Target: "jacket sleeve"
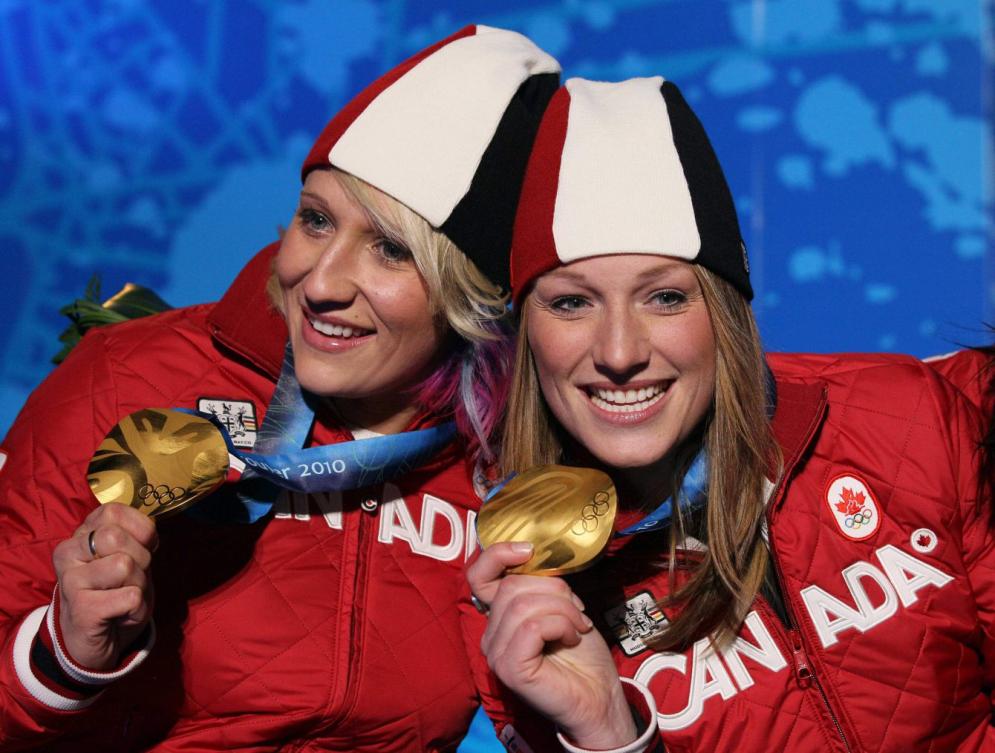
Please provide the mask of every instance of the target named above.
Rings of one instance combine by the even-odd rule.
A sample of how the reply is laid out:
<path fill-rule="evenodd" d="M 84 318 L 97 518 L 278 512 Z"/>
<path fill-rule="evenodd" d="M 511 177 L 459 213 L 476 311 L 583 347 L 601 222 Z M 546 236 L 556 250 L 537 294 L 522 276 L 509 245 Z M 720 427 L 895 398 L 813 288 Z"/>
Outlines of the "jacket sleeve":
<path fill-rule="evenodd" d="M 3 575 L 0 605 L 0 749 L 6 751 L 37 745 L 45 740 L 67 732 L 95 704 L 102 682 L 95 673 L 73 678 L 65 673 L 51 611 L 55 582 L 52 553 L 57 544 L 71 535 L 97 503 L 87 487 L 86 472 L 91 455 L 110 427 L 118 418 L 114 381 L 103 344 L 104 334 L 96 331 L 86 336 L 65 361 L 32 393 L 0 447 L 0 571 Z"/>
<path fill-rule="evenodd" d="M 953 389 L 947 389 L 951 398 L 940 415 L 950 432 L 949 444 L 952 469 L 955 474 L 962 526 L 963 561 L 975 599 L 980 637 L 980 654 L 985 688 L 995 689 L 995 532 L 990 495 L 990 485 L 980 478 L 981 456 L 979 442 L 982 432 L 983 420 L 977 409 Z M 982 732 L 987 744 L 995 748 L 995 728 L 989 723 Z M 989 690 L 989 697 L 995 711 L 995 691 Z"/>
<path fill-rule="evenodd" d="M 925 359 L 926 364 L 954 385 L 972 402 L 981 409 L 986 415 L 990 415 L 995 407 L 995 353 L 986 353 L 981 350 L 963 350 L 943 356 Z"/>

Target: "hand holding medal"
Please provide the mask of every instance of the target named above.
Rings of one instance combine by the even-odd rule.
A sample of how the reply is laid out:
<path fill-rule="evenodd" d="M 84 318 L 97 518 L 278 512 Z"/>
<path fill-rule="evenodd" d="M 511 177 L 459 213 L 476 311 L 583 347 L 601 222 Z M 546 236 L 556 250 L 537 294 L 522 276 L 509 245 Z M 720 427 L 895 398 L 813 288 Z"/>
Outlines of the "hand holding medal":
<path fill-rule="evenodd" d="M 69 660 L 88 670 L 105 670 L 116 666 L 123 652 L 148 629 L 154 597 L 149 571 L 157 541 L 154 519 L 179 512 L 218 487 L 225 480 L 229 465 L 228 448 L 220 429 L 206 418 L 175 410 L 146 409 L 130 414 L 116 424 L 96 450 L 86 472 L 90 489 L 101 505 L 87 516 L 71 539 L 61 542 L 54 551 L 53 560 L 59 585 L 56 604 L 63 649 Z"/>
<path fill-rule="evenodd" d="M 152 641 L 149 625 L 155 596 L 149 569 L 159 540 L 152 515 L 167 511 L 169 504 L 143 505 L 143 493 L 160 472 L 141 468 L 141 461 L 165 454 L 169 445 L 183 458 L 183 445 L 190 445 L 185 433 L 173 424 L 158 447 L 148 429 L 156 423 L 166 424 L 165 417 L 151 410 L 146 417 L 127 416 L 99 446 L 88 470 L 90 487 L 101 502 L 120 502 L 124 504 L 102 504 L 88 514 L 72 536 L 57 545 L 52 556 L 58 585 L 51 617 L 60 634 L 56 646 L 64 666 L 69 665 L 81 676 L 114 669 L 129 647 Z M 161 477 L 175 489 L 176 470 Z M 193 495 L 174 493 L 174 501 L 182 503 Z M 193 465 L 203 467 L 203 461 L 195 451 Z M 181 439 L 169 443 L 169 433 L 178 433 Z"/>
<path fill-rule="evenodd" d="M 576 696 L 571 690 L 576 680 L 575 671 L 581 667 L 585 677 L 618 677 L 608 647 L 567 582 L 558 576 L 578 572 L 596 563 L 613 536 L 618 496 L 609 475 L 594 469 L 549 465 L 537 466 L 511 478 L 486 499 L 477 517 L 477 533 L 483 552 L 466 570 L 473 605 L 488 617 L 480 647 L 498 677 L 516 676 L 524 665 L 534 675 L 541 671 L 546 692 L 533 704 L 542 713 L 552 719 L 569 714 L 571 702 L 560 703 Z"/>

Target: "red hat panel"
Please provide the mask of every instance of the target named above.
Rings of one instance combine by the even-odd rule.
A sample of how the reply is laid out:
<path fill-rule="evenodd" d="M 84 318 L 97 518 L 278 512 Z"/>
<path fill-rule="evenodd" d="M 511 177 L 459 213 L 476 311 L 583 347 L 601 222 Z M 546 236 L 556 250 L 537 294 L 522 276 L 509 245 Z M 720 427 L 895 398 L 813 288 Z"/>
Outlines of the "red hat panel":
<path fill-rule="evenodd" d="M 515 221 L 510 262 L 510 281 L 516 306 L 520 301 L 520 296 L 528 288 L 528 282 L 562 263 L 557 255 L 553 227 L 562 152 L 567 132 L 571 98 L 567 87 L 561 87 L 551 99 L 538 131 L 523 183 L 522 194 Z"/>

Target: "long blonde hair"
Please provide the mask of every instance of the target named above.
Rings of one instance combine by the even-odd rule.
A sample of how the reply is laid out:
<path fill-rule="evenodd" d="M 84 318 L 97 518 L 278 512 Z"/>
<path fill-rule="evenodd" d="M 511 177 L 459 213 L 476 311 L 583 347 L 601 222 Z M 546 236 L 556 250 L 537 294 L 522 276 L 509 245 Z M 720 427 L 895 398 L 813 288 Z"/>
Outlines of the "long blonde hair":
<path fill-rule="evenodd" d="M 712 407 L 697 438 L 709 456 L 708 500 L 705 513 L 707 549 L 688 581 L 663 602 L 663 607 L 680 605 L 679 614 L 652 644 L 657 651 L 683 647 L 710 632 L 721 645 L 733 637 L 763 584 L 768 557 L 763 531 L 766 478 L 780 475 L 781 454 L 772 434 L 767 413 L 766 370 L 757 326 L 748 302 L 731 284 L 697 264 L 694 268 L 709 312 L 716 343 L 715 393 Z M 521 307 L 518 341 L 502 444 L 501 463 L 503 474 L 524 470 L 534 465 L 563 462 L 564 432 L 549 410 L 540 388 L 533 355 L 527 339 L 528 299 Z M 669 550 L 666 562 L 673 586 L 687 523 L 678 507 L 669 537 Z M 661 479 L 661 488 L 677 488 L 698 446 L 678 448 L 675 479 Z"/>

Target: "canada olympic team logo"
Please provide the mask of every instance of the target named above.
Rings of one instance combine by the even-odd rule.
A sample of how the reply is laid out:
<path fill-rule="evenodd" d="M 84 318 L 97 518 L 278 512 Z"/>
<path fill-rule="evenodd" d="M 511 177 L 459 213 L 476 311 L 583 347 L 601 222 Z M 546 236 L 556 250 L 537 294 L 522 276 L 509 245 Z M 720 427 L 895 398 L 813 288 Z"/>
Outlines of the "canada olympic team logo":
<path fill-rule="evenodd" d="M 849 474 L 836 477 L 830 483 L 826 492 L 826 501 L 843 535 L 854 540 L 863 540 L 874 534 L 878 529 L 880 521 L 880 513 L 879 508 L 867 484 L 857 476 Z"/>

